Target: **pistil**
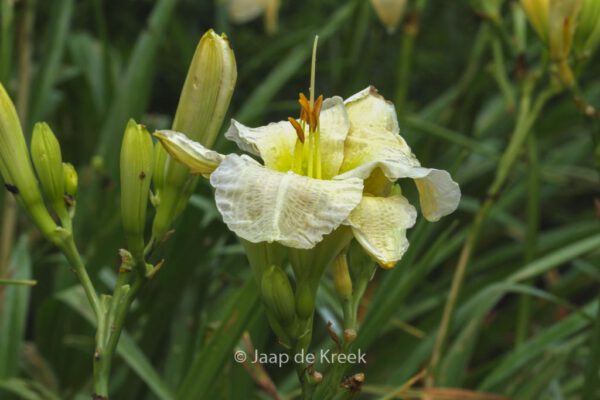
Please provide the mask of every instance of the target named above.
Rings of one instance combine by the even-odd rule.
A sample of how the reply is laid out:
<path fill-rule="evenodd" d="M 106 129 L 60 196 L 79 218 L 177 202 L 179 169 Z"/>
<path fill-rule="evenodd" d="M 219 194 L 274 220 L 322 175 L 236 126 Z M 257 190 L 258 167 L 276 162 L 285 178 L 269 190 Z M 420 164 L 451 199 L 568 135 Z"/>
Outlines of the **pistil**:
<path fill-rule="evenodd" d="M 322 171 L 320 145 L 320 129 L 319 118 L 324 96 L 319 96 L 315 101 L 315 86 L 316 54 L 318 39 L 317 35 L 313 47 L 311 70 L 311 81 L 309 91 L 310 101 L 303 93 L 299 93 L 300 115 L 299 121 L 291 117 L 288 120 L 294 128 L 297 134 L 297 138 L 294 150 L 294 158 L 292 169 L 295 173 L 302 174 L 306 173 L 307 176 L 318 179 L 322 179 Z"/>

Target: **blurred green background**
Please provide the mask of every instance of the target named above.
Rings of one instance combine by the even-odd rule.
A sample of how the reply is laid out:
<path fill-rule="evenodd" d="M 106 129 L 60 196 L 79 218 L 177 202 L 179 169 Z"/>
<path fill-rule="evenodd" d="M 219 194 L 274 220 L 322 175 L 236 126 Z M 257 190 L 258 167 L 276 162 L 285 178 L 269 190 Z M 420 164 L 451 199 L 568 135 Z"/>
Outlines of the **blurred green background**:
<path fill-rule="evenodd" d="M 581 113 L 570 92 L 555 95 L 544 107 L 483 227 L 451 322 L 437 386 L 470 390 L 466 392 L 425 389 L 421 380 L 405 384 L 428 364 L 459 254 L 469 228 L 493 180 L 515 122 L 520 67 L 541 63 L 543 48 L 529 27 L 525 48 L 515 49 L 503 34 L 514 31 L 516 1 L 498 1 L 502 30 L 481 8 L 482 1 L 409 1 L 402 22 L 394 34 L 388 34 L 368 0 L 330 0 L 282 1 L 277 32 L 267 34 L 261 17 L 240 26 L 229 21 L 226 3 L 203 0 L 19 0 L 0 0 L 0 79 L 15 100 L 28 138 L 34 121 L 48 121 L 62 144 L 63 159 L 76 165 L 80 176 L 75 233 L 97 288 L 108 292 L 114 283 L 119 249 L 124 244 L 119 213 L 118 154 L 125 123 L 130 116 L 152 129 L 169 127 L 195 46 L 207 28 L 228 34 L 237 57 L 238 79 L 229 114 L 252 127 L 298 114 L 297 95 L 308 90 L 311 45 L 315 33 L 320 35 L 317 69 L 317 93 L 347 97 L 371 84 L 397 106 L 402 134 L 425 166 L 449 170 L 461 186 L 463 198 L 458 212 L 433 225 L 421 219 L 409 233 L 410 251 L 392 271 L 378 270 L 365 297 L 357 347 L 368 353 L 368 364 L 348 371 L 366 373 L 361 398 L 483 399 L 481 391 L 519 399 L 600 399 L 597 385 L 583 389 L 586 373 L 597 381 L 598 347 L 593 347 L 600 271 L 600 230 L 594 200 L 599 194 L 592 138 L 599 126 Z M 234 313 L 239 334 L 246 326 L 253 346 L 263 351 L 281 351 L 269 329 L 258 298 L 247 282 L 252 279 L 242 248 L 221 220 L 205 180 L 176 224 L 174 235 L 154 257 L 167 262 L 133 305 L 111 383 L 115 399 L 168 399 L 189 373 L 212 383 L 206 399 L 272 399 L 259 383 L 264 376 L 233 362 L 233 357 L 210 361 L 219 368 L 210 372 L 194 361 L 198 355 L 210 357 L 210 348 L 245 346 L 216 328 Z M 88 322 L 89 308 L 64 258 L 40 237 L 21 210 L 15 214 L 5 191 L 1 196 L 2 254 L 1 277 L 38 280 L 35 287 L 0 286 L 0 399 L 89 399 L 93 328 Z M 319 293 L 314 347 L 330 347 L 326 323 L 339 321 L 340 311 L 329 277 Z M 597 54 L 579 75 L 581 93 L 589 104 L 600 106 L 600 66 Z M 293 368 L 265 367 L 283 399 L 299 394 Z M 233 151 L 233 145 L 220 136 L 215 147 L 221 152 Z"/>

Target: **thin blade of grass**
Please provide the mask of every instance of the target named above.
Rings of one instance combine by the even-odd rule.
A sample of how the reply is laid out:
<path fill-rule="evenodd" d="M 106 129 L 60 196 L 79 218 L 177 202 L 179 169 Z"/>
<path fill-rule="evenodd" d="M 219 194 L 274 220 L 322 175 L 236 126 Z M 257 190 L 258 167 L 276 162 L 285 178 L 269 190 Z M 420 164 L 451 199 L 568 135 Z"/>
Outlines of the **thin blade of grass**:
<path fill-rule="evenodd" d="M 27 318 L 28 305 L 30 296 L 30 288 L 22 285 L 12 285 L 8 286 L 0 286 L 0 379 L 4 379 L 11 378 L 17 375 L 22 344 L 25 339 L 25 326 Z M 31 276 L 31 262 L 26 244 L 26 237 L 22 237 L 17 244 L 13 252 L 12 258 L 9 264 L 9 273 L 12 273 L 11 278 L 18 280 L 28 280 Z"/>
<path fill-rule="evenodd" d="M 227 361 L 233 359 L 233 350 L 247 325 L 255 315 L 259 307 L 259 301 L 258 290 L 254 279 L 248 279 L 245 285 L 239 292 L 224 314 L 219 327 L 210 341 L 204 345 L 196 355 L 178 392 L 176 398 L 181 400 L 206 398 L 210 393 L 213 383 L 222 370 Z"/>

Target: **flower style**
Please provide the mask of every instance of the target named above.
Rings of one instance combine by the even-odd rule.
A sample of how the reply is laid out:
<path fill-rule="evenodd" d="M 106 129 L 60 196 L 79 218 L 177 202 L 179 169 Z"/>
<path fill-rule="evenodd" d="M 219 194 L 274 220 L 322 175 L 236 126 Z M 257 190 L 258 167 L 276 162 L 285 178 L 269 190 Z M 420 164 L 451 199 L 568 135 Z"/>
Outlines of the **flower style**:
<path fill-rule="evenodd" d="M 184 134 L 172 131 L 159 131 L 154 134 L 174 158 L 189 167 L 192 173 L 210 176 L 210 183 L 216 190 L 216 204 L 227 226 L 243 239 L 255 243 L 276 242 L 295 249 L 311 249 L 330 233 L 342 225 L 350 226 L 355 238 L 380 265 L 386 268 L 392 268 L 409 247 L 405 231 L 414 225 L 417 211 L 399 191 L 393 189 L 393 183 L 402 178 L 413 178 L 419 192 L 422 214 L 430 221 L 436 221 L 455 210 L 460 200 L 460 190 L 447 171 L 421 167 L 400 133 L 394 105 L 388 102 L 371 86 L 343 101 L 338 96 L 322 101 L 322 97 L 309 101 L 304 95 L 300 95 L 301 119 L 278 122 L 257 128 L 249 128 L 234 120 L 225 136 L 236 143 L 241 150 L 261 158 L 264 165 L 247 155 L 222 155 L 190 140 Z"/>

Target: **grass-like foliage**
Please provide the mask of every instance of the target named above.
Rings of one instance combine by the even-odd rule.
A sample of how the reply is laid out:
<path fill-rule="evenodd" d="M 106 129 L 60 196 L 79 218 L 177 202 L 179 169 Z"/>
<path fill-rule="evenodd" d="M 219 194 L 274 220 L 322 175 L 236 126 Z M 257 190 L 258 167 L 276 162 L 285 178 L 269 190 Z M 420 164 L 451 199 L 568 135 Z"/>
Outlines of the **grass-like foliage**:
<path fill-rule="evenodd" d="M 600 39 L 600 0 L 305 0 L 121 0 L 0 0 L 0 178 L 7 189 L 0 196 L 0 399 L 56 400 L 103 399 L 201 400 L 206 399 L 600 399 L 600 61 L 595 51 Z M 425 199 L 419 166 L 396 177 L 375 168 L 370 176 L 331 180 L 325 163 L 333 156 L 320 129 L 331 104 L 317 96 L 349 98 L 370 85 L 379 89 L 363 92 L 394 105 L 401 134 L 423 166 L 448 172 L 462 193 L 456 212 L 449 202 L 441 220 Z M 295 144 L 273 204 L 233 203 L 244 225 L 258 212 L 279 218 L 300 202 L 313 213 L 261 236 L 281 244 L 253 244 L 251 234 L 231 221 L 222 207 L 226 165 L 243 151 L 224 136 L 231 118 L 253 128 L 291 117 Z M 382 201 L 391 195 L 407 201 L 402 211 L 374 207 L 361 221 L 354 213 L 359 201 Z M 352 202 L 343 218 L 320 235 L 306 229 L 317 227 L 330 207 L 342 208 Z M 386 251 L 379 254 L 366 227 L 387 218 Z M 300 182 L 324 181 L 317 204 Z M 236 172 L 250 181 L 262 166 L 246 164 Z M 272 181 L 265 178 L 264 187 L 254 191 L 268 199 Z M 382 143 L 365 141 L 365 158 Z M 419 210 L 414 227 L 407 215 L 414 211 Z M 351 154 L 347 140 L 340 162 Z M 171 132 L 182 131 L 199 146 Z M 449 196 L 453 187 L 449 182 L 440 195 Z"/>

